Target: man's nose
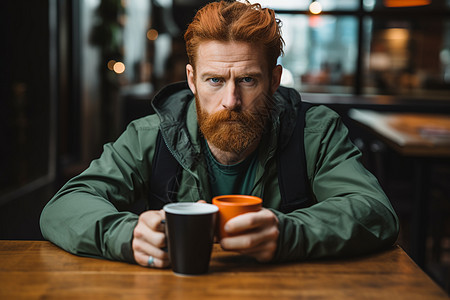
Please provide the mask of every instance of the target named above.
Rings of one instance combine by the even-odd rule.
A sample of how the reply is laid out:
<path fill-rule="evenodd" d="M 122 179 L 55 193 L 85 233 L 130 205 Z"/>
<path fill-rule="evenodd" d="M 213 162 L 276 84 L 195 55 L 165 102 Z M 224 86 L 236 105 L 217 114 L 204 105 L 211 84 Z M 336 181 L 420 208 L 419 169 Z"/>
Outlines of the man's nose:
<path fill-rule="evenodd" d="M 234 110 L 239 107 L 241 106 L 241 98 L 239 88 L 235 83 L 228 83 L 226 87 L 224 96 L 223 94 L 222 105 L 223 107 L 230 110 Z"/>

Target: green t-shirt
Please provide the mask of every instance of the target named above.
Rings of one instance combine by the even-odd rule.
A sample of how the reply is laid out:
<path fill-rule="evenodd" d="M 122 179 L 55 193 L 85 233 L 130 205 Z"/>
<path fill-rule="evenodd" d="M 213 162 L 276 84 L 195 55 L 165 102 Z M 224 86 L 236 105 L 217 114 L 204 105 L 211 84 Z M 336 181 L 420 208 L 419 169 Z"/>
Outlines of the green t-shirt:
<path fill-rule="evenodd" d="M 255 151 L 242 162 L 232 165 L 224 165 L 219 163 L 212 154 L 206 141 L 204 141 L 204 151 L 208 168 L 208 173 L 212 196 L 236 194 L 250 195 L 254 187 L 254 182 L 256 174 L 257 164 L 257 151 Z"/>

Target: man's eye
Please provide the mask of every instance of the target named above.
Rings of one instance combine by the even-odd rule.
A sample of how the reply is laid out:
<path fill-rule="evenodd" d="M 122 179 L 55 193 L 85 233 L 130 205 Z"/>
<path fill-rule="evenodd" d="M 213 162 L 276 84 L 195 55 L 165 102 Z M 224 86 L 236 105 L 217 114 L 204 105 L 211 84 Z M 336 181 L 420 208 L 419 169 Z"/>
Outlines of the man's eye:
<path fill-rule="evenodd" d="M 245 77 L 240 80 L 244 83 L 253 83 L 254 81 L 255 80 L 251 77 Z"/>
<path fill-rule="evenodd" d="M 214 84 L 220 83 L 220 79 L 218 78 L 210 78 L 209 81 Z"/>

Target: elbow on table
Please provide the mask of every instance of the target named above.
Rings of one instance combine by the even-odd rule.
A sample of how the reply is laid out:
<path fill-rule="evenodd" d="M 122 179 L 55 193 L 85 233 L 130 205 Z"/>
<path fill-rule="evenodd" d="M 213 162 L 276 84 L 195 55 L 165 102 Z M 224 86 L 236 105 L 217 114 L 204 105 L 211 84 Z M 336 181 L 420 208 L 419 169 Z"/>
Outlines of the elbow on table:
<path fill-rule="evenodd" d="M 387 223 L 391 225 L 388 226 L 387 232 L 387 236 L 388 236 L 387 240 L 387 244 L 390 246 L 394 245 L 397 242 L 400 230 L 400 223 L 398 217 L 394 211 L 392 211 L 390 217 L 389 215 L 390 220 L 387 220 Z"/>

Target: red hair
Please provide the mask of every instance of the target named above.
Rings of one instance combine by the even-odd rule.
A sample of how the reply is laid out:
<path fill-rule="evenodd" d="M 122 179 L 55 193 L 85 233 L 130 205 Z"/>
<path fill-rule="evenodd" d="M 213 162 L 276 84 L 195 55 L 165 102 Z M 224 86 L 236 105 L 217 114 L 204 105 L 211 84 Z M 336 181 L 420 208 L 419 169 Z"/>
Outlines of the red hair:
<path fill-rule="evenodd" d="M 283 54 L 283 46 L 284 42 L 281 36 L 281 21 L 275 17 L 275 12 L 271 9 L 263 8 L 258 4 L 221 1 L 208 4 L 198 11 L 193 20 L 188 27 L 184 36 L 186 43 L 186 48 L 190 63 L 195 69 L 196 57 L 199 44 L 204 41 L 212 40 L 229 42 L 230 41 L 240 41 L 260 45 L 265 49 L 269 70 L 272 70 L 276 65 L 278 57 Z"/>

